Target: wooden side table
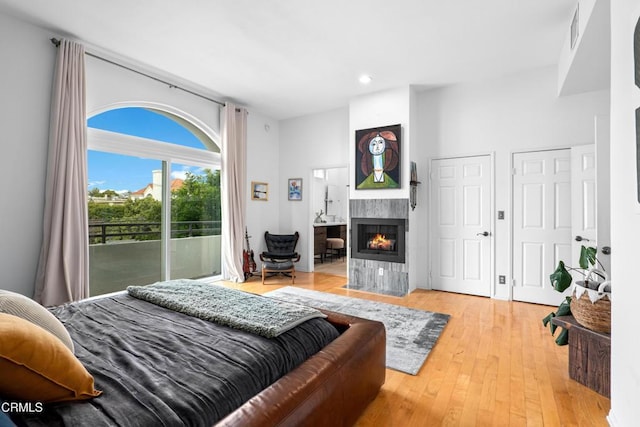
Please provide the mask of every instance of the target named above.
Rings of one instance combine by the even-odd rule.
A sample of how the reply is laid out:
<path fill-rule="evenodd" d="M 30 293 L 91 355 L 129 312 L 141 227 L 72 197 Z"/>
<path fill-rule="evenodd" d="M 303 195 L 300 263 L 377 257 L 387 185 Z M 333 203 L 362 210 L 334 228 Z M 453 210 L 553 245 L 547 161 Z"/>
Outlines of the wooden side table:
<path fill-rule="evenodd" d="M 568 330 L 569 360 L 568 366 L 570 378 L 580 383 L 606 397 L 610 397 L 610 355 L 611 351 L 610 334 L 593 331 L 582 326 L 571 316 L 559 316 L 552 319 L 552 323 Z"/>

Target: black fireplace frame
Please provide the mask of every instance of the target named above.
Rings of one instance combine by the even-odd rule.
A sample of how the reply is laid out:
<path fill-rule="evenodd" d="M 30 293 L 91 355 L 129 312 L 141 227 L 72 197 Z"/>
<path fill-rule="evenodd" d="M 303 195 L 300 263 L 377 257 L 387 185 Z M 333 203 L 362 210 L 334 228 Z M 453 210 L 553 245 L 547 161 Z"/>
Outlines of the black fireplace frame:
<path fill-rule="evenodd" d="M 406 233 L 406 219 L 390 218 L 351 218 L 351 258 L 392 262 L 399 263 L 405 263 L 406 253 L 405 235 Z M 359 237 L 358 232 L 360 225 L 391 225 L 398 226 L 398 232 L 396 238 L 396 245 L 397 251 L 393 253 L 386 251 L 379 251 L 368 249 L 365 251 L 359 251 L 358 248 Z"/>

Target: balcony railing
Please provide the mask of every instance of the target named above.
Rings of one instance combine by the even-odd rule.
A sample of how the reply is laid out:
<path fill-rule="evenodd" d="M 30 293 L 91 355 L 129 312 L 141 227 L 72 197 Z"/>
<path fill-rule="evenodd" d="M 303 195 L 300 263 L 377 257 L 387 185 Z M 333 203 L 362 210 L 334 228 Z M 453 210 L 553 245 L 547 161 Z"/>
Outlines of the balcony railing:
<path fill-rule="evenodd" d="M 110 241 L 135 240 L 139 241 L 154 240 L 160 240 L 161 236 L 161 222 L 90 222 L 89 227 L 89 241 L 91 244 L 106 243 Z M 221 234 L 221 221 L 178 221 L 171 223 L 171 238 L 180 238 L 206 236 L 216 236 Z"/>
<path fill-rule="evenodd" d="M 165 267 L 162 260 L 163 243 L 160 238 L 160 223 L 155 222 L 119 223 L 94 222 L 89 225 L 90 229 L 89 240 L 90 296 L 94 296 L 124 290 L 130 285 L 145 285 L 162 280 L 162 272 Z M 170 255 L 170 278 L 197 278 L 215 276 L 221 274 L 221 248 L 220 221 L 172 222 L 172 238 L 167 242 Z"/>

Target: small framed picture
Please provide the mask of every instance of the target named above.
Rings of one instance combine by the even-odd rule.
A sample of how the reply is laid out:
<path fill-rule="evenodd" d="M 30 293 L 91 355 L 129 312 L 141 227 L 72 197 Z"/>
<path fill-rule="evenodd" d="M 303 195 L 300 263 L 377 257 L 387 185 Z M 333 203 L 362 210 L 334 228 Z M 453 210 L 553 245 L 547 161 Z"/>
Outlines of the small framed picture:
<path fill-rule="evenodd" d="M 293 201 L 302 201 L 302 178 L 289 178 L 288 181 L 288 200 Z"/>
<path fill-rule="evenodd" d="M 268 201 L 268 183 L 251 181 L 251 200 Z"/>

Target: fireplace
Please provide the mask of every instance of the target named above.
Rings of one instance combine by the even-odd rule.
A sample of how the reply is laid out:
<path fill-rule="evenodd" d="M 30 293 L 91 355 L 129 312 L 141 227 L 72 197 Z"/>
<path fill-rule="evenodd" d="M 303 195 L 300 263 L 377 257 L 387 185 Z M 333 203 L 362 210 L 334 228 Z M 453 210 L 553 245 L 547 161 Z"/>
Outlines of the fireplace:
<path fill-rule="evenodd" d="M 352 234 L 351 245 L 351 257 L 356 258 L 401 263 L 405 263 L 405 219 L 358 218 L 351 218 L 351 230 Z"/>

